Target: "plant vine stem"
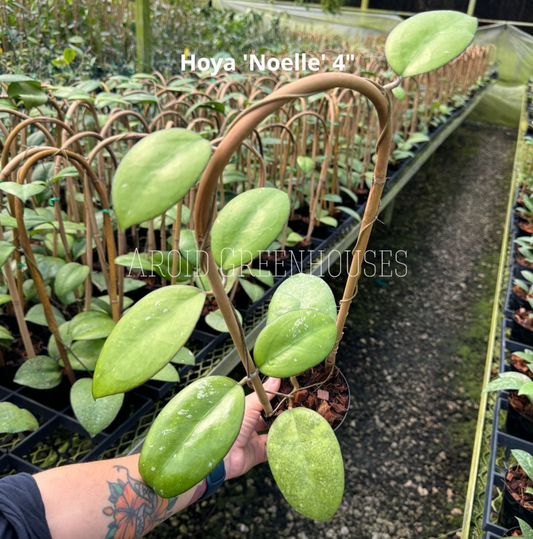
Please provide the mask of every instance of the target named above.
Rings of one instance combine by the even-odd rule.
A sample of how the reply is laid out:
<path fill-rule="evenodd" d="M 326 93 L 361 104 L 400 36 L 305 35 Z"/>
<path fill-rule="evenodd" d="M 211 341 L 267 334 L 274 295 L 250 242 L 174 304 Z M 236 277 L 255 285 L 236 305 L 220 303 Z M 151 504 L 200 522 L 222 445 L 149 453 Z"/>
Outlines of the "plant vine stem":
<path fill-rule="evenodd" d="M 237 116 L 230 126 L 203 173 L 199 187 L 195 209 L 195 233 L 198 246 L 205 245 L 209 237 L 213 219 L 211 203 L 216 193 L 218 181 L 234 153 L 261 122 L 278 109 L 294 99 L 340 87 L 354 90 L 370 100 L 375 106 L 378 116 L 381 133 L 378 142 L 377 158 L 374 176 L 374 181 L 359 235 L 361 241 L 358 248 L 365 249 L 374 219 L 369 220 L 370 216 L 379 211 L 379 200 L 385 182 L 392 135 L 390 120 L 390 95 L 383 88 L 373 81 L 348 73 L 322 73 L 303 78 L 283 86 L 261 101 L 253 105 Z M 357 286 L 359 275 L 350 271 L 337 318 L 337 340 L 333 351 L 326 360 L 326 368 L 331 369 L 335 363 L 336 352 L 342 336 L 350 304 Z M 359 269 L 363 260 L 352 260 L 352 266 Z"/>
<path fill-rule="evenodd" d="M 212 253 L 211 247 L 209 245 L 205 250 L 205 254 L 203 258 L 203 271 L 207 275 L 211 288 L 227 326 L 232 339 L 248 376 L 252 374 L 256 371 L 256 367 L 252 359 L 244 337 L 244 332 L 236 315 L 232 304 L 226 292 Z M 267 416 L 271 415 L 273 411 L 267 394 L 258 375 L 251 378 L 253 387 L 264 409 Z"/>
<path fill-rule="evenodd" d="M 2 268 L 5 276 L 8 289 L 22 339 L 27 356 L 30 358 L 35 356 L 35 352 L 34 348 L 24 315 L 24 309 L 19 294 L 17 286 L 11 267 L 11 258 L 10 256 Z M 0 223 L 0 240 L 4 241 L 3 229 Z"/>

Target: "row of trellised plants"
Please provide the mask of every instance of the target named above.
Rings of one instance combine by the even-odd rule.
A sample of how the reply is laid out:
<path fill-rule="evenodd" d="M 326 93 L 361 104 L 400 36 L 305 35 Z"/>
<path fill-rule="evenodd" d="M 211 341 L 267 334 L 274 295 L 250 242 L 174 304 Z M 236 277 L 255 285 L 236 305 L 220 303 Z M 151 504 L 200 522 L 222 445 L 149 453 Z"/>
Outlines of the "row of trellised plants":
<path fill-rule="evenodd" d="M 515 166 L 518 183 L 511 219 L 511 244 L 509 266 L 509 277 L 506 290 L 500 340 L 499 372 L 483 391 L 497 394 L 494 409 L 487 482 L 482 525 L 488 539 L 499 537 L 533 537 L 533 194 L 533 78 L 526 91 L 525 118 L 528 126 L 521 131 L 518 156 Z"/>
<path fill-rule="evenodd" d="M 258 393 L 270 431 L 268 453 L 274 477 L 288 501 L 303 514 L 322 521 L 331 518 L 340 504 L 344 487 L 342 456 L 333 430 L 343 421 L 349 406 L 348 385 L 334 362 L 350 304 L 357 289 L 363 257 L 387 179 L 422 144 L 484 83 L 489 49 L 470 46 L 477 24 L 475 19 L 456 12 L 430 12 L 408 19 L 389 35 L 384 54 L 358 58 L 346 73 L 328 72 L 292 79 L 287 73 L 255 75 L 239 72 L 213 77 L 192 73 L 166 80 L 159 74 L 81 82 L 72 88 L 47 87 L 19 75 L 0 77 L 4 90 L 2 117 L 0 242 L 3 314 L 0 337 L 2 368 L 0 414 L 1 447 L 6 456 L 30 460 L 42 438 L 54 427 L 95 438 L 95 456 L 153 404 L 159 386 L 173 387 L 183 371 L 200 362 L 209 348 L 228 332 L 248 375 L 241 383 L 216 375 L 190 383 L 167 404 L 150 429 L 139 463 L 143 479 L 165 498 L 181 494 L 211 472 L 231 447 L 241 426 L 246 382 Z M 330 289 L 320 278 L 298 272 L 297 262 L 347 223 L 362 219 L 361 227 L 339 311 Z M 248 309 L 271 294 L 266 324 L 251 353 L 246 344 L 242 321 Z M 282 377 L 282 387 L 270 404 L 260 375 Z"/>

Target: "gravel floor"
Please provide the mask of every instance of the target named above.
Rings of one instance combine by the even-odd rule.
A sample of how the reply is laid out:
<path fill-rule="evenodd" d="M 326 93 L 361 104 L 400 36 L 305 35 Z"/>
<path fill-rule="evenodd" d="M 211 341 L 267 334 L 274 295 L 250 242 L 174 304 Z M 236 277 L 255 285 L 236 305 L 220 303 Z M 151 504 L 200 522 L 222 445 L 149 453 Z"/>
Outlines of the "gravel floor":
<path fill-rule="evenodd" d="M 365 278 L 350 316 L 349 326 L 339 352 L 339 364 L 350 382 L 352 401 L 349 419 L 338 432 L 346 466 L 346 490 L 342 506 L 331 523 L 318 523 L 302 518 L 289 507 L 273 483 L 267 464 L 259 467 L 244 476 L 225 485 L 209 502 L 191 508 L 160 527 L 148 537 L 275 539 L 279 537 L 295 539 L 349 538 L 368 539 L 397 539 L 453 537 L 461 523 L 479 393 L 501 235 L 516 140 L 516 131 L 468 124 L 458 130 L 397 197 L 391 230 L 379 224 L 371 241 L 370 249 L 406 250 L 408 271 L 404 278 Z M 392 271 L 404 272 L 403 266 L 392 264 Z M 338 296 L 342 286 L 331 281 Z"/>

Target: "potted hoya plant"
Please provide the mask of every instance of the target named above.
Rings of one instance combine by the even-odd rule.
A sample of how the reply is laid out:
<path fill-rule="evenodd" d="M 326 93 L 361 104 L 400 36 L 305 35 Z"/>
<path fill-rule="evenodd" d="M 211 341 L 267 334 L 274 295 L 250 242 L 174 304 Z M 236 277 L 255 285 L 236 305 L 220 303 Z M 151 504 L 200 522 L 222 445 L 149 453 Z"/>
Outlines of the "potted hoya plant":
<path fill-rule="evenodd" d="M 510 452 L 516 461 L 516 464 L 509 466 L 505 472 L 504 485 L 504 489 L 501 509 L 499 515 L 499 524 L 506 528 L 512 528 L 516 526 L 516 519 L 522 520 L 529 526 L 533 526 L 533 455 L 523 450 L 515 449 Z"/>
<path fill-rule="evenodd" d="M 248 376 L 240 382 L 221 376 L 206 377 L 189 384 L 166 405 L 151 427 L 140 455 L 139 470 L 144 480 L 162 497 L 178 496 L 206 477 L 224 458 L 239 434 L 244 412 L 244 383 L 250 383 L 263 406 L 265 418 L 271 423 L 267 448 L 270 466 L 277 483 L 288 502 L 303 515 L 318 520 L 330 520 L 341 504 L 344 488 L 344 469 L 340 448 L 332 427 L 338 425 L 348 410 L 348 387 L 334 363 L 351 302 L 356 294 L 363 259 L 385 184 L 391 148 L 391 124 L 392 92 L 404 78 L 433 70 L 458 56 L 471 42 L 477 27 L 476 19 L 455 11 L 425 12 L 403 22 L 390 33 L 386 46 L 387 61 L 399 77 L 387 87 L 349 73 L 324 73 L 303 78 L 283 86 L 239 115 L 228 128 L 212 157 L 209 143 L 194 132 L 173 128 L 147 136 L 130 150 L 116 170 L 112 190 L 115 213 L 121 230 L 159 216 L 183 198 L 202 172 L 194 212 L 194 231 L 200 265 Z M 278 288 L 269 308 L 266 326 L 258 337 L 253 354 L 246 344 L 244 329 L 225 287 L 227 280 L 251 272 L 251 263 L 278 238 L 288 221 L 291 204 L 286 192 L 266 186 L 242 192 L 218 211 L 217 198 L 219 180 L 234 153 L 261 122 L 287 102 L 338 87 L 348 88 L 363 95 L 374 104 L 380 128 L 374 174 L 344 293 L 337 310 L 330 288 L 318 278 L 306 275 L 293 276 Z M 129 309 L 112 330 L 101 351 L 94 373 L 92 390 L 95 401 L 123 393 L 144 383 L 167 365 L 186 342 L 202 312 L 206 296 L 205 290 L 183 283 L 154 290 Z M 273 408 L 261 380 L 261 374 L 284 379 Z M 317 217 L 321 217 L 323 208 L 316 206 Z"/>

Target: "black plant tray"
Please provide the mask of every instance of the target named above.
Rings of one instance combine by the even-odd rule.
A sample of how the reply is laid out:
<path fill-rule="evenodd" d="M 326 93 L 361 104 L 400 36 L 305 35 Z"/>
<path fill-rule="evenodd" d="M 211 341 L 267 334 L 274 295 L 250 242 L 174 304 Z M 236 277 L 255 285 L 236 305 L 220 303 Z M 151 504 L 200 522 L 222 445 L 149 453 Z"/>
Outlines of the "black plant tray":
<path fill-rule="evenodd" d="M 504 372 L 513 370 L 512 366 L 506 360 L 506 351 L 513 353 L 528 350 L 533 351 L 533 346 L 528 345 L 512 340 L 507 337 L 507 329 L 511 328 L 513 324 L 511 320 L 504 318 L 501 323 L 500 353 L 499 364 L 499 368 L 500 372 Z"/>
<path fill-rule="evenodd" d="M 511 449 L 520 449 L 533 454 L 533 443 L 528 442 L 508 434 L 501 428 L 500 421 L 500 411 L 507 410 L 508 402 L 505 393 L 501 392 L 495 404 L 494 412 L 489 460 L 488 467 L 488 474 L 483 508 L 482 525 L 483 531 L 491 533 L 496 537 L 501 537 L 506 533 L 507 529 L 497 524 L 497 514 L 492 505 L 495 487 L 503 491 L 504 487 L 504 475 L 510 456 Z M 503 467 L 496 463 L 499 448 L 503 448 L 505 452 Z"/>
<path fill-rule="evenodd" d="M 526 301 L 525 305 L 520 305 L 516 298 L 515 294 L 513 293 L 514 279 L 523 279 L 521 272 L 525 270 L 524 266 L 515 263 L 510 266 L 508 283 L 506 293 L 504 307 L 503 312 L 504 316 L 511 318 L 514 312 L 521 306 L 525 306 L 526 308 L 530 308 Z M 527 270 L 533 272 L 533 269 Z"/>

